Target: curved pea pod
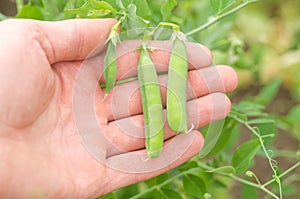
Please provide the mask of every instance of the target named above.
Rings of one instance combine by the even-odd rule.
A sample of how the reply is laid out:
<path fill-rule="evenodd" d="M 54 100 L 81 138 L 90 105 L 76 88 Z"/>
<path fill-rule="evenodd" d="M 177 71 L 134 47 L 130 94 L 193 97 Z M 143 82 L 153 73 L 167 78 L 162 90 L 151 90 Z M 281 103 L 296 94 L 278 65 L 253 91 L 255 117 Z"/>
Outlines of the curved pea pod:
<path fill-rule="evenodd" d="M 168 76 L 167 101 L 167 118 L 168 124 L 173 131 L 178 132 L 184 132 L 184 133 L 188 132 L 187 121 L 186 98 L 186 92 L 187 78 L 188 68 L 187 53 L 185 44 L 183 40 L 176 38 L 174 41 L 171 55 L 169 65 Z"/>
<path fill-rule="evenodd" d="M 117 67 L 117 63 L 116 58 L 117 58 L 116 51 L 116 46 L 112 43 L 114 42 L 109 42 L 108 46 L 104 60 L 104 77 L 106 84 L 106 93 L 109 93 L 112 89 L 114 86 L 116 82 Z"/>
<path fill-rule="evenodd" d="M 138 70 L 138 76 L 140 84 L 140 89 L 142 101 L 144 118 L 145 131 L 146 143 L 145 141 L 146 146 L 147 154 L 149 158 L 154 158 L 159 156 L 163 147 L 164 135 L 164 127 L 163 110 L 162 103 L 158 81 L 156 72 L 155 67 L 150 57 L 148 52 L 142 48 L 140 56 Z"/>

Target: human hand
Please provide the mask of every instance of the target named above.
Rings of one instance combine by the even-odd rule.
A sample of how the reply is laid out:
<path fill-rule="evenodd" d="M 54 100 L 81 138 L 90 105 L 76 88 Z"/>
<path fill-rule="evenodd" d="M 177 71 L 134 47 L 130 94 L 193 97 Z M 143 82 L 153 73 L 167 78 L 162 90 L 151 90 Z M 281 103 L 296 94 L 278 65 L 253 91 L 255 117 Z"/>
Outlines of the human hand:
<path fill-rule="evenodd" d="M 170 148 L 166 147 L 159 158 L 139 162 L 136 153 L 146 158 L 142 127 L 143 123 L 142 109 L 137 80 L 117 85 L 103 102 L 104 92 L 97 84 L 103 68 L 104 49 L 100 47 L 105 43 L 115 19 L 91 20 L 77 20 L 57 22 L 44 22 L 29 20 L 8 20 L 0 23 L 0 110 L 0 198 L 32 198 L 36 197 L 59 198 L 94 198 L 124 186 L 154 177 L 183 163 L 199 152 L 204 142 L 200 132 L 194 130 L 188 134 L 175 134 L 165 125 L 165 139 Z M 207 49 L 196 44 L 188 43 L 188 51 L 190 64 L 187 108 L 190 122 L 197 129 L 226 116 L 230 109 L 230 102 L 224 93 L 231 91 L 237 86 L 237 77 L 234 71 L 226 66 L 207 67 L 211 64 L 211 54 Z M 118 48 L 118 79 L 136 76 L 136 69 L 138 61 L 138 52 L 133 51 L 139 44 L 138 40 L 121 44 Z M 152 45 L 167 50 L 156 50 L 151 55 L 159 71 L 166 71 L 170 47 L 163 42 L 152 42 Z M 167 76 L 163 75 L 159 77 L 163 102 L 165 99 Z M 105 141 L 95 139 L 100 134 Z M 97 123 L 97 129 L 92 122 L 95 119 Z M 100 84 L 105 82 L 100 78 Z M 94 55 L 89 54 L 94 50 Z"/>

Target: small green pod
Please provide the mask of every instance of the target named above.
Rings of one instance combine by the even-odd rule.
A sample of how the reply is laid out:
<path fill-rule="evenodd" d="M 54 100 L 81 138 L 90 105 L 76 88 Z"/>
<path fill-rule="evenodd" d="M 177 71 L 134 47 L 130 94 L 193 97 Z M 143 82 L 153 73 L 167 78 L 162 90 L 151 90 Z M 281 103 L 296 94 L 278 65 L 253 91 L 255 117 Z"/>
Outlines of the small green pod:
<path fill-rule="evenodd" d="M 117 60 L 116 50 L 116 46 L 111 42 L 109 42 L 104 60 L 104 77 L 106 85 L 106 94 L 110 92 L 114 86 L 116 82 L 117 67 L 117 63 L 116 58 Z"/>
<path fill-rule="evenodd" d="M 146 146 L 147 154 L 149 158 L 154 158 L 159 156 L 163 147 L 164 137 L 164 127 L 163 110 L 162 103 L 156 70 L 154 65 L 150 57 L 148 52 L 142 48 L 140 56 L 138 70 L 138 76 L 140 84 L 140 91 L 142 100 L 144 119 L 145 131 L 146 143 L 145 141 Z"/>
<path fill-rule="evenodd" d="M 173 131 L 177 132 L 181 132 L 185 133 L 188 132 L 187 120 L 186 99 L 186 90 L 187 80 L 188 66 L 186 46 L 184 41 L 178 38 L 177 37 L 174 41 L 171 55 L 169 64 L 168 77 L 168 83 L 166 103 L 167 109 L 167 118 L 168 124 Z"/>

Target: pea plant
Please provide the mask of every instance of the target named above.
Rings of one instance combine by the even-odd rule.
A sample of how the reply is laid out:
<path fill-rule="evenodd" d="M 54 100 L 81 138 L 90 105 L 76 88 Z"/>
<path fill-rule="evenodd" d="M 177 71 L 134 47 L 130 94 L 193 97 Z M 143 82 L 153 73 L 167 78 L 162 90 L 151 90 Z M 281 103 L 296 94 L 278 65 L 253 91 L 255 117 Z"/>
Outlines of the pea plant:
<path fill-rule="evenodd" d="M 54 0 L 31 0 L 26 4 L 21 0 L 16 0 L 17 11 L 16 18 L 29 18 L 43 20 L 60 20 L 72 18 L 117 18 L 117 23 L 112 27 L 110 35 L 106 43 L 107 47 L 104 63 L 104 73 L 105 85 L 101 85 L 105 90 L 108 96 L 114 86 L 120 82 L 116 81 L 117 68 L 116 55 L 116 48 L 119 43 L 125 40 L 143 40 L 142 45 L 137 49 L 140 53 L 138 72 L 138 77 L 142 99 L 146 137 L 145 141 L 148 157 L 153 158 L 158 157 L 162 149 L 164 131 L 163 109 L 158 82 L 158 74 L 148 52 L 156 50 L 150 46 L 149 40 L 170 40 L 172 44 L 172 52 L 169 64 L 166 107 L 168 124 L 174 132 L 184 133 L 188 132 L 185 92 L 188 66 L 185 42 L 189 40 L 207 45 L 212 51 L 216 59 L 216 64 L 225 60 L 224 64 L 229 64 L 238 69 L 250 71 L 253 79 L 257 81 L 260 76 L 260 69 L 248 65 L 258 66 L 260 50 L 254 49 L 252 58 L 255 62 L 250 64 L 241 41 L 237 39 L 232 39 L 228 36 L 231 32 L 242 8 L 259 6 L 262 2 L 257 0 L 212 0 L 208 1 L 190 0 Z M 262 198 L 266 199 L 273 198 L 277 199 L 294 197 L 300 194 L 296 188 L 300 178 L 300 174 L 296 172 L 300 164 L 300 149 L 278 149 L 275 143 L 282 131 L 294 139 L 299 144 L 300 138 L 299 134 L 300 130 L 299 125 L 300 110 L 299 106 L 292 107 L 289 113 L 284 116 L 269 113 L 265 111 L 275 99 L 282 85 L 282 79 L 276 78 L 264 86 L 259 87 L 257 95 L 242 98 L 233 104 L 229 116 L 223 120 L 217 121 L 206 127 L 200 129 L 205 138 L 205 143 L 200 153 L 188 162 L 168 172 L 149 180 L 120 189 L 101 197 L 114 199 L 119 198 L 185 198 L 238 198 L 249 199 Z M 229 95 L 234 99 L 239 95 L 238 91 Z M 288 166 L 279 164 L 284 161 L 290 162 Z M 127 34 L 120 37 L 119 29 Z M 10 18 L 1 14 L 0 19 Z"/>

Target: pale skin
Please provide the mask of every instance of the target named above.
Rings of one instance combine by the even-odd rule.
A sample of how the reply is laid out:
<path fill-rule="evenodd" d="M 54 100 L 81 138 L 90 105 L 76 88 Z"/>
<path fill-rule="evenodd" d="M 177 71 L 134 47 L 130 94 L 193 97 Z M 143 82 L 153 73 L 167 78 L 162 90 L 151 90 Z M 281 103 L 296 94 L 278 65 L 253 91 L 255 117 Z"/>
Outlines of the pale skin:
<path fill-rule="evenodd" d="M 75 79 L 82 62 L 97 44 L 105 42 L 113 25 L 116 21 L 112 19 L 96 20 L 81 20 L 77 19 L 60 22 L 42 22 L 30 20 L 8 20 L 0 23 L 0 153 L 0 198 L 93 198 L 103 195 L 119 188 L 151 178 L 169 170 L 187 161 L 200 151 L 204 141 L 198 130 L 191 131 L 197 137 L 191 145 L 179 159 L 166 167 L 158 169 L 153 168 L 152 172 L 136 174 L 117 171 L 96 160 L 92 155 L 87 152 L 79 138 L 73 116 L 72 96 Z M 206 48 L 205 53 L 196 54 L 191 51 L 189 58 L 203 61 L 195 61 L 197 70 L 190 68 L 189 77 L 188 97 L 189 123 L 194 123 L 194 129 L 198 129 L 216 120 L 224 118 L 230 110 L 230 101 L 224 94 L 236 88 L 238 80 L 235 72 L 228 66 L 209 66 L 212 61 L 210 53 Z M 139 92 L 135 90 L 137 82 L 131 82 L 115 87 L 116 96 L 125 96 L 129 92 L 134 93 L 127 98 L 120 98 L 118 103 L 129 102 L 127 107 L 121 107 L 112 113 L 111 104 L 116 102 L 110 94 L 103 102 L 105 91 L 98 86 L 95 95 L 96 101 L 95 110 L 99 124 L 113 144 L 127 151 L 129 162 L 132 153 L 137 151 L 144 152 L 144 140 L 124 135 L 115 123 L 119 119 L 133 118 L 137 123 L 143 124 L 142 108 Z M 137 67 L 138 53 L 133 53 L 118 60 L 118 80 L 130 69 Z M 156 63 L 168 64 L 169 53 L 157 51 L 150 54 Z M 120 156 L 120 152 L 103 146 L 107 158 L 112 158 L 117 160 Z M 223 98 L 225 102 L 217 106 L 213 106 L 211 99 L 215 97 Z M 178 135 L 166 128 L 166 139 L 171 140 Z M 161 92 L 164 103 L 166 91 L 163 87 Z M 166 82 L 168 76 L 162 76 L 159 81 Z M 191 113 L 194 109 L 198 110 L 199 114 Z M 99 54 L 103 58 L 104 49 Z M 99 83 L 104 83 L 102 78 Z"/>

